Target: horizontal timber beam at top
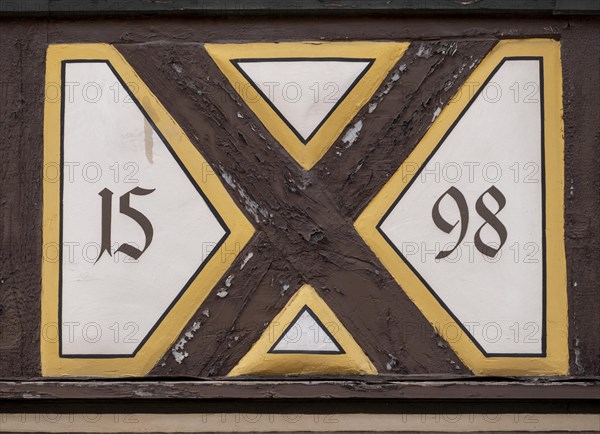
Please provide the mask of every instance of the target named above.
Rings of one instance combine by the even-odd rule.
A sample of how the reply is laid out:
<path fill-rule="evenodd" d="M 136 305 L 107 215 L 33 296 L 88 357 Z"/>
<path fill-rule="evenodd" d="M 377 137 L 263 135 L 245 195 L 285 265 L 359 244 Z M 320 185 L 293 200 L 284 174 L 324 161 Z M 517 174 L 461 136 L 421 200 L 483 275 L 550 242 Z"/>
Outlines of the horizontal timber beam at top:
<path fill-rule="evenodd" d="M 378 13 L 407 15 L 412 14 L 532 14 L 555 15 L 560 14 L 575 15 L 600 14 L 600 2 L 596 0 L 470 0 L 463 1 L 445 0 L 266 0 L 259 1 L 235 0 L 175 0 L 158 2 L 149 0 L 78 0 L 1 0 L 0 5 L 0 16 L 51 16 L 58 17 L 74 15 L 94 15 L 153 14 L 239 15 L 250 14 L 268 15 L 309 14 L 355 14 Z"/>
<path fill-rule="evenodd" d="M 249 379 L 245 380 L 203 381 L 144 380 L 130 381 L 80 380 L 24 381 L 0 381 L 0 402 L 6 400 L 32 401 L 47 400 L 103 400 L 108 399 L 131 400 L 158 400 L 162 399 L 207 400 L 261 399 L 276 400 L 313 399 L 368 399 L 407 400 L 529 400 L 544 401 L 561 400 L 565 401 L 584 400 L 600 402 L 600 379 L 595 378 L 586 380 L 553 380 L 541 379 L 518 381 L 505 380 L 487 381 L 430 381 L 340 380 L 286 380 L 282 381 Z"/>

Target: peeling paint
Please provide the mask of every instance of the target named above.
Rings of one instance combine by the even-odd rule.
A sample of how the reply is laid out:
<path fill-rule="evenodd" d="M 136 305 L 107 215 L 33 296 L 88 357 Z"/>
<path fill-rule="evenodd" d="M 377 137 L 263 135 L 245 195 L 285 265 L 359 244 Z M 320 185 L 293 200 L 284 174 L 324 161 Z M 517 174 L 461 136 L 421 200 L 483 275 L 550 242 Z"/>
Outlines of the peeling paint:
<path fill-rule="evenodd" d="M 171 63 L 170 65 L 173 70 L 179 74 L 181 74 L 183 70 L 183 66 L 181 64 L 177 63 Z"/>
<path fill-rule="evenodd" d="M 381 101 L 385 95 L 387 95 L 393 87 L 395 83 L 399 80 L 401 75 L 407 70 L 407 65 L 404 63 L 398 67 L 398 69 L 393 71 L 389 79 L 385 83 L 380 91 L 375 94 L 372 101 L 368 106 L 368 113 L 374 112 L 378 105 Z"/>
<path fill-rule="evenodd" d="M 342 141 L 347 144 L 346 148 L 350 147 L 355 142 L 358 137 L 363 125 L 363 124 L 362 120 L 358 120 L 352 127 L 347 130 L 342 138 Z"/>
<path fill-rule="evenodd" d="M 252 258 L 254 255 L 254 253 L 253 252 L 249 252 L 244 258 L 240 266 L 240 269 L 241 271 Z"/>
<path fill-rule="evenodd" d="M 426 46 L 423 44 L 421 44 L 416 55 L 416 57 L 428 59 L 432 56 L 432 51 L 431 47 Z"/>
<path fill-rule="evenodd" d="M 432 124 L 439 115 L 440 115 L 441 111 L 441 107 L 438 107 L 434 112 L 431 123 L 432 121 Z"/>
<path fill-rule="evenodd" d="M 388 354 L 389 360 L 386 364 L 386 370 L 391 371 L 398 365 L 398 359 L 393 355 L 389 353 Z"/>
<path fill-rule="evenodd" d="M 185 358 L 189 356 L 190 355 L 186 352 L 180 352 L 176 350 L 172 350 L 172 354 L 178 364 L 181 364 Z"/>
<path fill-rule="evenodd" d="M 575 366 L 577 367 L 578 373 L 584 373 L 585 369 L 581 361 L 581 351 L 579 347 L 579 338 L 575 338 L 574 353 L 574 357 L 575 355 L 574 362 Z"/>
<path fill-rule="evenodd" d="M 185 358 L 187 358 L 189 355 L 187 351 L 185 351 L 185 345 L 189 342 L 194 338 L 196 332 L 200 329 L 201 325 L 199 322 L 195 321 L 189 329 L 184 332 L 184 336 L 179 340 L 171 350 L 171 353 L 178 364 L 181 364 Z M 163 367 L 165 363 L 161 364 Z"/>
<path fill-rule="evenodd" d="M 185 358 L 189 356 L 189 354 L 184 350 L 185 344 L 189 341 L 184 337 L 178 341 L 178 343 L 172 348 L 171 352 L 175 360 L 178 364 L 181 364 Z"/>
<path fill-rule="evenodd" d="M 569 193 L 569 197 L 572 198 L 574 197 L 574 187 L 573 180 L 571 177 L 570 182 Z"/>
<path fill-rule="evenodd" d="M 260 223 L 261 221 L 260 217 L 262 216 L 265 220 L 269 217 L 270 213 L 265 208 L 260 206 L 257 202 L 252 199 L 243 188 L 236 183 L 232 175 L 223 170 L 224 169 L 220 166 L 221 175 L 227 184 L 231 187 L 238 191 L 239 195 L 242 200 L 244 204 L 245 209 L 253 216 L 256 223 Z"/>
<path fill-rule="evenodd" d="M 450 56 L 454 56 L 456 53 L 458 49 L 458 44 L 455 42 L 453 42 L 448 44 L 444 44 L 440 47 L 436 49 L 436 53 L 437 53 Z"/>

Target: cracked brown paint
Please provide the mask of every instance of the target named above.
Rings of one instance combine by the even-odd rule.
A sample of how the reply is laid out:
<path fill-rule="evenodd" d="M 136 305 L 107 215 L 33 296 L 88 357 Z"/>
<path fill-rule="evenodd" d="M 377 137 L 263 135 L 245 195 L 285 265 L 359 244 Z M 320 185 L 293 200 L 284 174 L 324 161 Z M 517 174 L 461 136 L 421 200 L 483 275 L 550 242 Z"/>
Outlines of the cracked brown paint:
<path fill-rule="evenodd" d="M 300 275 L 301 280 L 314 286 L 339 317 L 382 373 L 463 373 L 467 371 L 379 263 L 354 230 L 352 215 L 334 206 L 336 197 L 343 197 L 346 193 L 343 187 L 338 190 L 329 187 L 329 174 L 322 171 L 315 176 L 303 172 L 253 117 L 251 112 L 242 104 L 199 45 L 181 47 L 155 47 L 133 50 L 123 46 L 117 46 L 136 70 L 144 62 L 149 73 L 139 72 L 191 137 L 198 137 L 198 148 L 219 171 L 251 218 L 257 218 L 257 228 L 266 235 L 269 247 Z M 246 284 L 232 287 L 244 300 L 251 298 L 251 302 L 236 308 L 229 297 L 215 300 L 218 322 L 230 317 L 230 334 L 212 354 L 204 348 L 210 341 L 204 333 L 185 344 L 188 357 L 181 363 L 169 356 L 152 373 L 158 375 L 169 373 L 184 374 L 190 361 L 203 361 L 207 356 L 215 359 L 220 366 L 208 366 L 199 375 L 225 375 L 250 347 L 281 307 L 269 310 L 279 289 L 272 286 L 270 297 L 260 298 L 253 294 L 254 288 Z M 465 51 L 445 64 L 442 48 L 451 43 L 432 43 L 432 51 L 439 51 L 428 59 L 417 58 L 418 45 L 399 62 L 413 61 L 397 84 L 389 89 L 390 107 L 398 106 L 396 98 L 405 98 L 403 83 L 419 78 L 429 69 L 432 80 L 416 88 L 407 98 L 413 98 L 424 88 L 446 85 L 435 78 L 436 68 L 446 68 L 436 72 L 442 76 L 456 73 L 462 64 L 484 55 L 494 45 L 489 42 L 476 45 L 461 43 L 455 45 Z M 398 126 L 376 127 L 379 135 L 359 137 L 351 153 L 360 155 L 362 150 L 358 142 L 374 143 L 377 136 L 388 139 L 388 158 L 398 166 L 404 157 L 399 149 L 411 150 L 398 122 Z M 195 91 L 188 83 L 202 83 L 208 76 L 203 93 L 192 108 L 177 101 L 195 99 Z M 456 88 L 446 86 L 446 91 L 434 95 L 435 99 L 451 97 Z M 237 272 L 235 278 L 247 283 L 252 267 L 244 273 Z M 211 328 L 211 318 L 194 318 L 204 326 Z M 365 109 L 358 116 L 367 126 L 370 118 Z M 281 297 L 286 301 L 299 284 L 297 283 Z M 340 140 L 326 156 L 333 155 L 344 143 Z M 362 178 L 364 184 L 377 185 L 370 175 Z M 356 192 L 350 192 L 347 197 L 353 204 L 356 199 Z M 186 65 L 178 72 L 171 64 Z M 387 79 L 398 74 L 398 64 Z M 415 144 L 421 136 L 416 134 L 411 137 Z M 181 98 L 166 98 L 167 95 L 181 95 Z M 248 201 L 255 203 L 255 207 L 248 207 Z M 388 110 L 382 101 L 381 111 Z M 208 131 L 217 137 L 207 137 Z M 391 117 L 383 115 L 386 123 Z M 405 113 L 411 115 L 410 106 Z"/>

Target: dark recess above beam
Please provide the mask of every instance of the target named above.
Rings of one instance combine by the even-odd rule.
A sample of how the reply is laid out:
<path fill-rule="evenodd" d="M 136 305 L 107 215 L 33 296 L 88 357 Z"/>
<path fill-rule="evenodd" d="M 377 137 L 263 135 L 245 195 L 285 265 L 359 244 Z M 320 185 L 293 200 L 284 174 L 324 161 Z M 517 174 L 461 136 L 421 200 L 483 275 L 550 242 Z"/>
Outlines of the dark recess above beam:
<path fill-rule="evenodd" d="M 596 0 L 363 0 L 219 0 L 168 0 L 162 1 L 144 0 L 0 0 L 0 16 L 48 16 L 57 17 L 87 15 L 155 15 L 166 14 L 225 15 L 270 15 L 311 14 L 315 15 L 334 14 L 395 14 L 399 15 L 434 14 L 500 14 L 583 15 L 600 13 L 600 1 Z"/>

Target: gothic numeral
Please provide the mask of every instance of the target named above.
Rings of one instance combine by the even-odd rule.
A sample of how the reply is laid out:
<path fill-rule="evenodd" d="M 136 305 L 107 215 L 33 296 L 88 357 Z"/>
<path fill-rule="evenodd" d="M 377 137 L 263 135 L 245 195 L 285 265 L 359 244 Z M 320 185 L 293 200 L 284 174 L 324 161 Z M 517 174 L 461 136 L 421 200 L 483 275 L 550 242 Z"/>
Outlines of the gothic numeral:
<path fill-rule="evenodd" d="M 495 257 L 507 240 L 507 230 L 503 223 L 498 219 L 497 214 L 506 206 L 506 198 L 494 185 L 479 196 L 476 202 L 475 208 L 477 212 L 485 221 L 483 225 L 479 227 L 474 236 L 474 244 L 478 251 L 489 257 Z M 464 239 L 468 227 L 469 219 L 469 212 L 467 203 L 463 194 L 456 187 L 451 187 L 439 197 L 432 208 L 432 218 L 436 226 L 445 233 L 450 234 L 460 222 L 460 232 L 458 240 L 452 249 L 448 250 L 442 250 L 436 255 L 436 259 L 442 259 L 452 254 Z M 457 205 L 460 216 L 460 220 L 452 224 L 442 217 L 439 209 L 440 203 L 445 196 L 451 197 Z M 500 245 L 496 248 L 482 241 L 480 234 L 485 225 L 490 225 L 496 232 L 500 240 Z M 487 193 L 495 200 L 498 205 L 498 211 L 492 212 L 482 200 Z"/>
<path fill-rule="evenodd" d="M 136 222 L 142 228 L 145 238 L 144 248 L 141 250 L 127 243 L 122 243 L 116 251 L 125 254 L 136 260 L 144 253 L 151 243 L 153 238 L 153 226 L 146 216 L 134 208 L 130 206 L 130 195 L 145 196 L 155 191 L 155 189 L 147 189 L 136 187 L 120 197 L 119 206 L 120 213 L 127 216 Z M 110 189 L 106 188 L 99 192 L 102 199 L 102 217 L 101 244 L 100 253 L 96 261 L 98 261 L 105 251 L 112 257 L 111 243 L 112 223 L 112 201 L 113 193 Z"/>

